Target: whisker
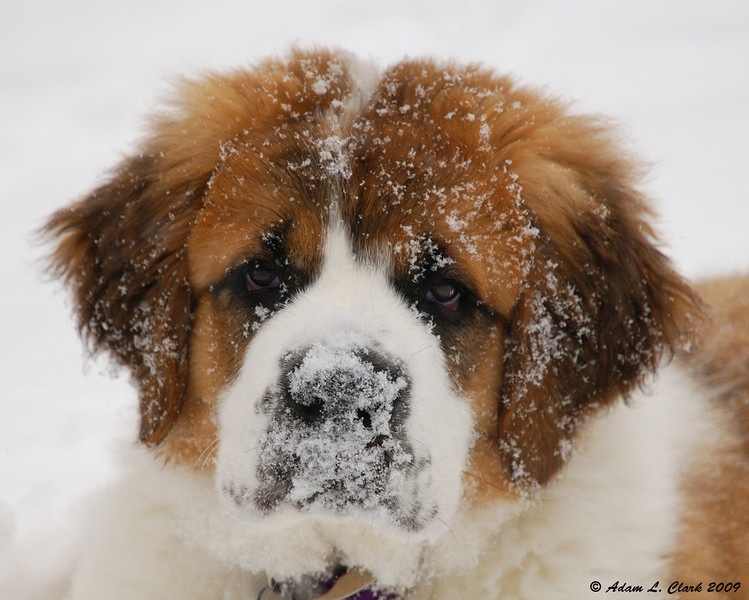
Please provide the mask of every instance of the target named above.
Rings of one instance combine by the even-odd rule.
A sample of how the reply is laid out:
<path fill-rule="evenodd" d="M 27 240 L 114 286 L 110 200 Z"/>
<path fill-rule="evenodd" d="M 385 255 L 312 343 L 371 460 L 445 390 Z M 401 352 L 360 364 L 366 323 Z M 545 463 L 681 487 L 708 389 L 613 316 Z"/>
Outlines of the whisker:
<path fill-rule="evenodd" d="M 478 465 L 472 455 L 469 454 L 469 459 L 471 462 L 474 468 L 478 474 L 478 479 L 483 483 L 487 483 Z M 465 473 L 469 474 L 473 474 L 469 471 L 465 471 Z"/>
<path fill-rule="evenodd" d="M 196 460 L 193 466 L 193 470 L 201 470 L 205 468 L 208 461 L 214 453 L 217 448 L 219 441 L 218 439 L 214 439 L 203 451 L 200 455 Z"/>
<path fill-rule="evenodd" d="M 436 518 L 442 523 L 452 536 L 455 542 L 457 543 L 458 539 L 456 535 L 452 529 L 442 518 L 438 517 Z"/>
<path fill-rule="evenodd" d="M 481 483 L 488 486 L 500 491 L 504 492 L 508 491 L 503 487 L 494 483 L 489 480 L 485 479 L 481 473 L 477 474 L 468 470 L 464 470 L 463 474 L 477 479 Z"/>
<path fill-rule="evenodd" d="M 409 356 L 415 356 L 415 355 L 424 351 L 432 348 L 438 345 L 438 343 L 431 343 L 414 352 Z"/>
<path fill-rule="evenodd" d="M 423 448 L 428 449 L 429 447 L 427 443 L 417 438 L 412 435 L 408 434 L 407 437 L 408 441 L 413 445 L 417 445 Z"/>

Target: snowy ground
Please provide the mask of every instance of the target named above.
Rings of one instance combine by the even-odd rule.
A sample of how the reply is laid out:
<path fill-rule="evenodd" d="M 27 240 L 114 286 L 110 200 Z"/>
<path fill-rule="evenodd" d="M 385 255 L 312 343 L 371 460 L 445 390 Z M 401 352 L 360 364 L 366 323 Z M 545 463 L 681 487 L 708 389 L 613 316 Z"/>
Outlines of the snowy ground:
<path fill-rule="evenodd" d="M 617 3 L 594 0 L 377 1 L 321 0 L 259 2 L 222 0 L 130 0 L 116 3 L 99 0 L 0 0 L 0 270 L 4 284 L 0 331 L 0 598 L 55 597 L 42 586 L 46 575 L 66 567 L 73 537 L 75 508 L 83 496 L 113 476 L 115 470 L 109 453 L 114 438 L 134 438 L 134 397 L 125 379 L 112 379 L 104 361 L 85 362 L 62 295 L 55 285 L 44 282 L 33 231 L 50 211 L 88 190 L 137 138 L 140 116 L 166 88 L 169 75 L 239 66 L 268 53 L 281 51 L 291 42 L 340 45 L 386 64 L 405 55 L 427 54 L 483 62 L 579 102 L 579 109 L 611 115 L 622 124 L 626 137 L 654 167 L 646 185 L 662 215 L 662 235 L 680 269 L 694 277 L 749 269 L 749 4 L 744 0 L 625 0 Z"/>

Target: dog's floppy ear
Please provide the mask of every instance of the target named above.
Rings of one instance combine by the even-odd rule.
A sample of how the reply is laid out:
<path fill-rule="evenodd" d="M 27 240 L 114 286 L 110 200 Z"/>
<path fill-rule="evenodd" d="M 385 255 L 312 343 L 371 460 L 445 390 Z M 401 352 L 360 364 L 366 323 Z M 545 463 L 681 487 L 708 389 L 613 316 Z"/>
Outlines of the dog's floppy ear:
<path fill-rule="evenodd" d="M 212 176 L 232 151 L 232 143 L 251 130 L 268 129 L 292 117 L 311 113 L 340 96 L 347 78 L 339 75 L 341 65 L 331 53 L 293 51 L 287 62 L 272 59 L 259 64 L 256 69 L 226 74 L 212 74 L 180 84 L 163 114 L 153 120 L 150 134 L 138 153 L 122 162 L 107 182 L 82 201 L 53 215 L 45 230 L 59 241 L 53 256 L 53 268 L 74 290 L 74 304 L 81 330 L 94 350 L 106 350 L 131 370 L 139 386 L 141 415 L 140 437 L 146 444 L 156 444 L 165 436 L 181 408 L 187 386 L 188 344 L 191 322 L 191 289 L 188 281 L 187 246 L 191 224 L 197 218 Z M 325 93 L 303 93 L 323 75 L 330 77 Z"/>
<path fill-rule="evenodd" d="M 632 185 L 632 168 L 608 139 L 605 129 L 582 119 L 567 118 L 538 127 L 545 140 L 543 153 L 528 153 L 513 160 L 531 221 L 538 234 L 534 258 L 508 326 L 499 432 L 504 464 L 512 480 L 533 485 L 545 483 L 565 461 L 571 451 L 573 434 L 581 417 L 626 394 L 655 369 L 663 356 L 676 350 L 682 336 L 691 331 L 693 316 L 699 314 L 699 306 L 688 285 L 674 271 L 665 256 L 656 248 L 645 201 Z"/>
<path fill-rule="evenodd" d="M 53 215 L 45 229 L 59 240 L 53 256 L 53 269 L 72 287 L 75 309 L 80 329 L 94 351 L 107 350 L 119 362 L 129 368 L 139 388 L 140 402 L 140 439 L 147 444 L 156 444 L 164 437 L 180 410 L 187 382 L 187 357 L 192 301 L 185 254 L 190 223 L 206 181 L 206 173 L 179 173 L 158 148 L 150 148 L 147 153 L 124 161 L 109 180 L 80 202 Z"/>
<path fill-rule="evenodd" d="M 200 208 L 211 176 L 221 160 L 222 144 L 233 137 L 242 125 L 236 116 L 239 92 L 228 78 L 217 77 L 182 84 L 168 106 L 170 110 L 154 120 L 140 151 L 120 164 L 105 183 L 83 200 L 54 214 L 46 226 L 46 233 L 58 243 L 52 257 L 53 272 L 71 286 L 80 330 L 94 351 L 105 350 L 130 370 L 140 390 L 140 440 L 153 446 L 167 434 L 182 406 L 187 385 L 188 347 L 193 299 L 188 279 L 187 245 L 190 227 Z"/>

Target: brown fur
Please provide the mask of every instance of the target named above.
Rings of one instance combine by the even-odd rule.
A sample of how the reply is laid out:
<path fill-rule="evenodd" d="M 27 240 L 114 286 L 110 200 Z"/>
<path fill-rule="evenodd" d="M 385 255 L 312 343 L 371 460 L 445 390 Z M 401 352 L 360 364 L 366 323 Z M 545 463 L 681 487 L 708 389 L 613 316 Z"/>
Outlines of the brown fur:
<path fill-rule="evenodd" d="M 493 482 L 502 488 L 505 478 L 534 485 L 545 483 L 564 462 L 563 445 L 570 440 L 580 417 L 632 389 L 644 371 L 655 367 L 664 350 L 673 347 L 680 335 L 690 329 L 691 293 L 653 244 L 645 202 L 632 186 L 633 170 L 598 123 L 567 115 L 558 104 L 512 86 L 511 82 L 478 69 L 456 70 L 418 61 L 399 65 L 386 74 L 366 118 L 376 135 L 361 138 L 355 157 L 357 189 L 346 218 L 356 224 L 355 235 L 370 245 L 395 245 L 404 226 L 415 232 L 432 232 L 471 275 L 498 319 L 486 337 L 501 356 L 484 349 L 478 354 L 503 366 L 480 384 L 492 394 L 485 397 L 481 412 L 498 416 L 495 429 L 481 432 L 494 439 L 498 430 L 503 471 L 492 475 Z M 546 358 L 535 325 L 539 318 L 548 319 L 560 355 L 532 382 L 529 377 Z M 445 216 L 467 224 L 471 244 L 480 249 L 477 257 L 467 251 L 463 231 L 453 231 Z M 381 147 L 376 141 L 387 136 L 398 143 Z M 492 391 L 501 377 L 500 403 Z M 482 136 L 481 125 L 488 124 L 491 137 Z M 507 348 L 500 348 L 499 337 L 505 337 Z M 538 293 L 546 299 L 539 307 Z M 382 205 L 398 208 L 383 211 Z"/>
<path fill-rule="evenodd" d="M 698 370 L 706 384 L 720 391 L 720 400 L 735 417 L 742 434 L 744 453 L 749 458 L 749 277 L 730 277 L 704 282 L 698 286 L 698 291 L 709 308 L 711 319 L 706 322 L 702 332 L 700 343 L 691 354 L 692 367 Z"/>
<path fill-rule="evenodd" d="M 157 119 L 141 151 L 118 167 L 109 181 L 87 198 L 54 216 L 48 229 L 60 239 L 55 266 L 73 286 L 80 325 L 95 349 L 107 350 L 131 370 L 140 385 L 141 439 L 177 461 L 207 465 L 217 434 L 213 419 L 218 392 L 235 376 L 252 332 L 226 298 L 210 290 L 231 268 L 254 255 L 266 230 L 286 226 L 294 267 L 314 277 L 331 200 L 337 201 L 360 257 L 389 257 L 394 280 L 407 279 L 413 264 L 412 240 L 429 240 L 450 257 L 480 299 L 482 308 L 462 330 L 445 332 L 445 349 L 453 381 L 473 398 L 478 437 L 469 474 L 487 494 L 545 484 L 562 466 L 579 420 L 630 391 L 689 328 L 694 302 L 690 291 L 655 246 L 644 201 L 634 187 L 634 171 L 598 121 L 570 116 L 564 107 L 483 70 L 416 61 L 402 63 L 387 71 L 363 115 L 330 131 L 328 115 L 343 113 L 352 82 L 343 62 L 327 52 L 295 53 L 288 62 L 268 61 L 255 69 L 184 84 L 173 114 Z M 344 137 L 350 177 L 336 172 L 319 141 Z M 321 76 L 328 82 L 324 90 L 312 90 Z M 416 264 L 426 261 L 422 244 Z"/>
<path fill-rule="evenodd" d="M 95 350 L 107 350 L 118 361 L 130 369 L 139 385 L 141 422 L 140 437 L 144 442 L 155 443 L 166 435 L 179 413 L 186 390 L 189 357 L 187 352 L 194 296 L 189 284 L 186 242 L 195 210 L 210 173 L 181 172 L 171 156 L 165 158 L 152 152 L 123 162 L 110 180 L 81 202 L 54 215 L 47 228 L 61 239 L 54 257 L 56 268 L 72 286 L 80 327 Z"/>
<path fill-rule="evenodd" d="M 749 592 L 749 564 L 747 560 L 749 553 L 749 510 L 745 502 L 749 495 L 749 278 L 726 278 L 703 283 L 698 289 L 707 304 L 710 317 L 703 328 L 701 340 L 686 359 L 691 370 L 697 373 L 704 385 L 716 391 L 715 408 L 721 415 L 724 427 L 724 436 L 719 445 L 707 444 L 696 457 L 694 469 L 690 472 L 683 485 L 686 500 L 680 532 L 673 559 L 673 577 L 690 585 L 703 581 L 703 594 L 689 594 L 684 597 L 742 597 Z M 707 592 L 708 582 L 739 582 L 745 588 L 738 593 L 716 594 Z"/>
<path fill-rule="evenodd" d="M 149 137 L 135 156 L 121 163 L 104 185 L 76 204 L 53 215 L 46 230 L 61 240 L 53 257 L 54 270 L 72 286 L 79 325 L 94 351 L 105 350 L 132 372 L 140 391 L 140 440 L 150 445 L 158 445 L 172 428 L 186 402 L 195 406 L 199 415 L 186 417 L 187 421 L 202 423 L 199 435 L 193 425 L 186 430 L 207 440 L 213 436 L 210 420 L 205 413 L 205 399 L 187 390 L 191 361 L 205 362 L 204 355 L 196 359 L 189 357 L 195 294 L 204 290 L 215 272 L 204 275 L 200 253 L 191 261 L 188 255 L 188 239 L 199 215 L 210 214 L 203 211 L 209 180 L 219 171 L 231 144 L 248 130 L 268 133 L 291 113 L 307 115 L 326 106 L 348 89 L 345 78 L 330 88 L 327 94 L 311 98 L 298 92 L 308 84 L 310 76 L 327 73 L 334 58 L 324 52 L 307 55 L 299 54 L 288 65 L 269 60 L 256 70 L 184 83 L 170 114 L 153 120 Z M 219 195 L 219 211 L 231 211 L 230 195 Z M 289 111 L 267 100 L 271 97 L 289 104 Z M 199 391 L 215 391 L 216 385 L 204 384 Z M 205 331 L 208 323 L 199 323 L 199 330 Z M 229 265 L 220 262 L 213 271 Z"/>

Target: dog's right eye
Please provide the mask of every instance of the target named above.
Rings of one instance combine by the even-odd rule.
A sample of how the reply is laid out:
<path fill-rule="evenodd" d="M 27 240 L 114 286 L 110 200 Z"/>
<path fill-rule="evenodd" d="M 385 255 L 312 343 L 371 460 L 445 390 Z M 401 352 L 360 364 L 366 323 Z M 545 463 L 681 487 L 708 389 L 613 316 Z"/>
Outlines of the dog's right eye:
<path fill-rule="evenodd" d="M 247 290 L 252 292 L 278 288 L 280 285 L 280 279 L 276 270 L 275 266 L 264 262 L 257 261 L 249 264 L 245 276 Z"/>
<path fill-rule="evenodd" d="M 426 300 L 432 303 L 440 305 L 452 311 L 457 311 L 460 306 L 460 302 L 462 295 L 459 285 L 453 281 L 444 279 L 433 284 L 428 290 L 426 294 Z"/>

